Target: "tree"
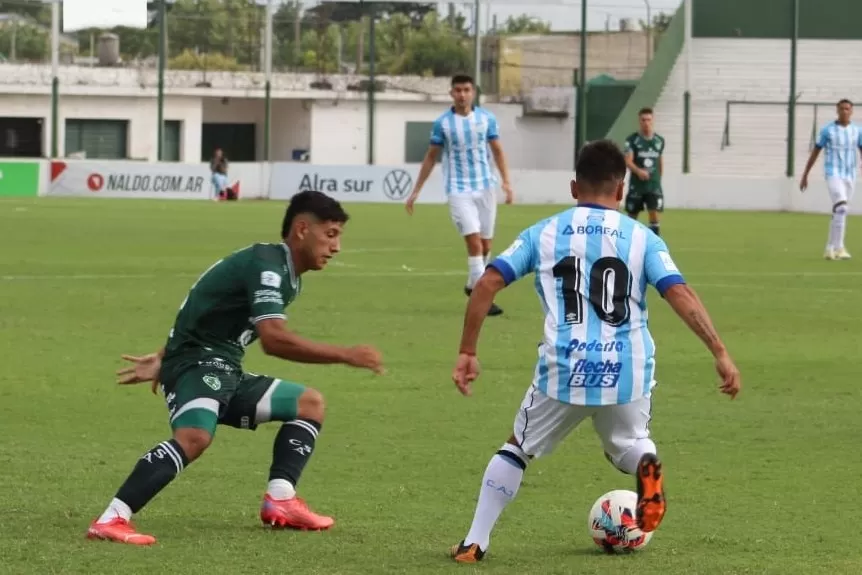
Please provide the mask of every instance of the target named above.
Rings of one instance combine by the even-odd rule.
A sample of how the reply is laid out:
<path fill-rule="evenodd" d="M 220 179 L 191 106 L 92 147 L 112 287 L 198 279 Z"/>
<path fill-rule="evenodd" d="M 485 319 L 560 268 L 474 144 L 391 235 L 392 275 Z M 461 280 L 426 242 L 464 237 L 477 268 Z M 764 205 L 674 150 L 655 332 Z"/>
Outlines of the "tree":
<path fill-rule="evenodd" d="M 380 18 L 385 19 L 396 14 L 408 16 L 415 27 L 421 25 L 425 16 L 432 12 L 436 12 L 435 3 L 431 2 L 373 2 L 366 6 L 355 2 L 325 2 L 309 9 L 308 14 L 315 16 L 319 13 L 326 13 L 331 22 L 355 22 L 360 20 L 369 13 L 369 8 L 373 8 L 375 14 Z"/>
<path fill-rule="evenodd" d="M 664 12 L 660 12 L 653 16 L 651 24 L 649 25 L 643 20 L 639 21 L 642 30 L 650 30 L 652 34 L 652 41 L 656 50 L 663 34 L 669 26 L 672 20 L 673 16 Z"/>
<path fill-rule="evenodd" d="M 549 34 L 551 30 L 550 22 L 545 22 L 526 14 L 515 17 L 509 16 L 503 24 L 503 29 L 497 32 L 505 35 L 528 34 Z"/>
<path fill-rule="evenodd" d="M 44 30 L 35 26 L 20 22 L 18 26 L 12 25 L 0 28 L 0 53 L 9 59 L 14 55 L 16 61 L 27 61 L 36 62 L 46 60 L 50 54 L 49 50 L 50 40 L 48 33 Z"/>

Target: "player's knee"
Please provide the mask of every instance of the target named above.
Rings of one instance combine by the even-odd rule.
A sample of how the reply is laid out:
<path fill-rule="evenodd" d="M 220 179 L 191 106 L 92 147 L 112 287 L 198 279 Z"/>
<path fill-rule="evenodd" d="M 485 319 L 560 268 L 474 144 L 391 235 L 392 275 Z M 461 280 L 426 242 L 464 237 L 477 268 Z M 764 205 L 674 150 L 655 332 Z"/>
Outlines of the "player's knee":
<path fill-rule="evenodd" d="M 465 235 L 464 238 L 467 250 L 470 256 L 478 256 L 482 255 L 483 248 L 481 239 L 479 233 L 472 233 L 474 234 Z"/>
<path fill-rule="evenodd" d="M 323 395 L 315 389 L 307 388 L 300 397 L 298 403 L 297 416 L 302 419 L 306 419 L 322 423 L 324 419 L 325 411 L 325 404 Z"/>
<path fill-rule="evenodd" d="M 606 447 L 605 456 L 612 465 L 622 472 L 631 475 L 635 474 L 639 463 L 644 454 L 648 453 L 655 454 L 657 452 L 655 443 L 650 438 L 640 438 L 633 441 Z"/>
<path fill-rule="evenodd" d="M 847 212 L 847 206 L 846 202 L 839 202 L 833 205 L 833 213 L 840 214 L 846 214 Z"/>
<path fill-rule="evenodd" d="M 208 448 L 212 441 L 213 437 L 209 432 L 203 429 L 195 428 L 181 428 L 174 431 L 174 439 L 180 446 L 190 462 L 196 460 Z"/>

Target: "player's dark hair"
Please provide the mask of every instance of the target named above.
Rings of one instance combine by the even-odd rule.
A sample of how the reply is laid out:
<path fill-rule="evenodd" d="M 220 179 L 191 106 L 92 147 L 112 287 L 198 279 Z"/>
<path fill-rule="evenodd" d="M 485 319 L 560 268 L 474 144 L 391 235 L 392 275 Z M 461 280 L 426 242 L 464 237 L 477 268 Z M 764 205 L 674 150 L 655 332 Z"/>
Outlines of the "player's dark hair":
<path fill-rule="evenodd" d="M 464 74 L 457 74 L 452 77 L 451 82 L 452 87 L 459 84 L 467 84 L 474 85 L 474 81 L 472 76 Z"/>
<path fill-rule="evenodd" d="M 653 109 L 649 107 L 644 107 L 639 110 L 638 115 L 639 117 L 643 115 L 653 115 Z"/>
<path fill-rule="evenodd" d="M 294 195 L 291 199 L 285 214 L 282 225 L 282 238 L 287 237 L 293 222 L 298 215 L 305 214 L 310 214 L 322 222 L 331 222 L 346 223 L 349 217 L 339 202 L 323 193 L 318 191 L 307 190 Z"/>
<path fill-rule="evenodd" d="M 625 158 L 621 150 L 612 140 L 598 140 L 587 144 L 581 149 L 576 165 L 576 182 L 585 183 L 591 188 L 598 190 L 608 184 L 624 180 L 626 173 L 626 167 Z"/>
<path fill-rule="evenodd" d="M 853 107 L 853 103 L 848 99 L 844 98 L 840 100 L 839 100 L 836 106 L 839 107 L 843 104 L 847 104 Z"/>

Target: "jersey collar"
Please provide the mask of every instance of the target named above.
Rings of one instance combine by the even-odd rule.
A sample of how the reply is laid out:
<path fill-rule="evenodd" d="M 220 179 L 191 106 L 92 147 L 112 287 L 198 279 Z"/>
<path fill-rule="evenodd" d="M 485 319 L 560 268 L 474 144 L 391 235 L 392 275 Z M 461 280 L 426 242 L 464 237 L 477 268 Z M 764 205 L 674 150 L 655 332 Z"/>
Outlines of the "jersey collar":
<path fill-rule="evenodd" d="M 612 209 L 610 208 L 609 207 L 591 203 L 578 203 L 576 207 L 590 208 L 595 209 L 608 210 Z"/>
<path fill-rule="evenodd" d="M 297 288 L 297 279 L 295 274 L 294 267 L 290 250 L 286 243 L 282 242 L 282 246 L 285 252 L 285 261 L 289 272 L 290 280 L 291 285 L 294 290 Z"/>

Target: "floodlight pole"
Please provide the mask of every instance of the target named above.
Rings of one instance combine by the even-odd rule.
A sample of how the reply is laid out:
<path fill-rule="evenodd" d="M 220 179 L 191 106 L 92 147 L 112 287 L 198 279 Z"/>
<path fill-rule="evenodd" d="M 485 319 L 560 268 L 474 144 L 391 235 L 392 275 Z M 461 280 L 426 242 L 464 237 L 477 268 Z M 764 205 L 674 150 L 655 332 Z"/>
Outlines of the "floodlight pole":
<path fill-rule="evenodd" d="M 578 120 L 576 123 L 578 127 L 576 142 L 576 157 L 578 156 L 582 147 L 586 143 L 587 107 L 587 102 L 586 98 L 587 90 L 587 10 L 588 0 L 581 0 L 581 21 L 579 65 L 580 71 L 580 79 L 578 89 Z"/>
<path fill-rule="evenodd" d="M 264 162 L 270 162 L 271 142 L 271 84 L 273 55 L 272 51 L 273 45 L 273 0 L 267 0 L 265 22 L 265 114 L 264 137 Z"/>
<path fill-rule="evenodd" d="M 795 150 L 796 116 L 797 64 L 797 48 L 799 32 L 799 0 L 792 0 L 793 4 L 791 31 L 790 78 L 790 83 L 788 109 L 786 162 L 786 176 L 791 179 L 795 174 Z"/>
<path fill-rule="evenodd" d="M 59 60 L 60 23 L 60 1 L 56 0 L 52 5 L 51 59 L 52 65 L 51 129 L 51 158 L 55 158 L 59 157 Z"/>
<path fill-rule="evenodd" d="M 158 64 L 157 126 L 157 159 L 160 163 L 163 159 L 164 143 L 164 85 L 166 50 L 166 38 L 167 34 L 166 17 L 166 8 L 167 0 L 160 0 L 158 6 L 159 33 Z"/>
<path fill-rule="evenodd" d="M 481 68 L 481 48 L 480 25 L 480 0 L 474 0 L 474 12 L 473 16 L 474 22 L 474 80 L 476 88 L 476 93 L 475 102 L 477 106 L 481 104 L 482 87 Z"/>
<path fill-rule="evenodd" d="M 375 160 L 375 95 L 376 73 L 375 65 L 376 57 L 376 10 L 373 2 L 370 2 L 368 7 L 369 13 L 369 84 L 367 97 L 368 99 L 368 148 L 367 165 L 373 165 Z"/>

